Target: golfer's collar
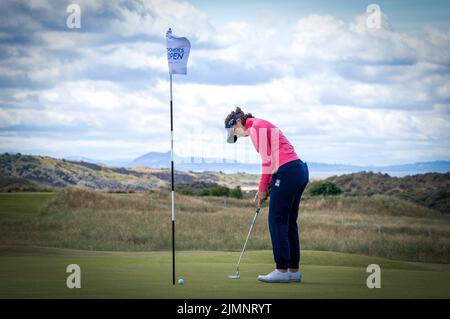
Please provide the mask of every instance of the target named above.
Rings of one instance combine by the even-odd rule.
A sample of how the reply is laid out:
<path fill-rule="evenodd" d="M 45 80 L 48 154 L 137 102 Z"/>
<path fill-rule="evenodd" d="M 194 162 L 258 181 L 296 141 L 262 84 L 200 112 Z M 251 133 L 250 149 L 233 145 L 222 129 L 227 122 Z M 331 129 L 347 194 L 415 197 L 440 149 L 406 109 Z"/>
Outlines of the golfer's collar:
<path fill-rule="evenodd" d="M 254 118 L 249 118 L 246 120 L 245 129 L 247 129 L 253 125 Z"/>

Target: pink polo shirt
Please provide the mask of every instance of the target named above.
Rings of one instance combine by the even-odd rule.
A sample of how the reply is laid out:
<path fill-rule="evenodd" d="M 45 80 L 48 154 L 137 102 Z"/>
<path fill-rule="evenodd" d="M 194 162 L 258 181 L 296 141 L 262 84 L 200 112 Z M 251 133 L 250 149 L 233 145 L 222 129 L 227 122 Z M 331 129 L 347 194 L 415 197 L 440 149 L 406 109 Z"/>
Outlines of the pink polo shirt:
<path fill-rule="evenodd" d="M 254 118 L 247 118 L 245 128 L 247 129 L 256 150 L 261 156 L 262 161 L 261 166 L 262 170 L 260 179 L 259 188 L 258 188 L 260 192 L 267 192 L 272 179 L 272 174 L 276 172 L 280 166 L 291 161 L 299 159 L 293 147 L 278 127 L 269 122 L 262 119 Z"/>

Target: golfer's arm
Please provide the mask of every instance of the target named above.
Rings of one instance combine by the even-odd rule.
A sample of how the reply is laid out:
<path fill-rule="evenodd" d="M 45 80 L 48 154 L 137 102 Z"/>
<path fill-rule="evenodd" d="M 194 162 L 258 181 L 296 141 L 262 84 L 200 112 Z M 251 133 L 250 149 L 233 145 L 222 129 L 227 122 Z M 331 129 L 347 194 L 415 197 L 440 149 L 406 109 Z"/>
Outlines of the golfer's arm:
<path fill-rule="evenodd" d="M 268 192 L 268 187 L 270 183 L 272 176 L 272 153 L 270 135 L 270 129 L 267 129 L 267 134 L 266 145 L 262 148 L 262 152 L 265 152 L 266 154 L 270 154 L 270 156 L 264 156 L 263 157 L 261 153 L 262 164 L 261 177 L 260 176 L 259 191 L 262 192 Z"/>
<path fill-rule="evenodd" d="M 256 148 L 256 151 L 260 154 L 261 158 L 261 174 L 258 189 L 259 192 L 268 192 L 268 185 L 270 185 L 271 180 L 272 176 L 271 171 L 271 156 L 265 156 L 262 154 L 271 154 L 270 132 L 270 128 L 264 128 L 268 130 L 266 131 L 267 137 L 264 145 L 261 145 L 259 137 L 259 132 L 261 127 L 254 125 L 250 131 L 250 134 Z"/>
<path fill-rule="evenodd" d="M 259 192 L 268 192 L 268 186 L 270 183 L 272 176 L 272 174 L 266 174 L 262 173 L 260 179 L 259 186 L 258 188 Z"/>

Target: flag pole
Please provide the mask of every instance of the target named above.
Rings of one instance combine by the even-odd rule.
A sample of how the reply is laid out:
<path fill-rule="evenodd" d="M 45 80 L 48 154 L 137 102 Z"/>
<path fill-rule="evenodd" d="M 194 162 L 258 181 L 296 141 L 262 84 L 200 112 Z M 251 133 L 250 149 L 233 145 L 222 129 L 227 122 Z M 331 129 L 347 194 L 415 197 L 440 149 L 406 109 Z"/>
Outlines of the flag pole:
<path fill-rule="evenodd" d="M 186 68 L 190 50 L 190 43 L 188 39 L 184 37 L 173 37 L 171 28 L 170 27 L 166 33 L 167 49 L 167 54 L 169 67 L 170 81 L 170 110 L 171 132 L 171 198 L 172 220 L 172 277 L 173 285 L 175 285 L 175 220 L 174 197 L 174 162 L 173 139 L 173 107 L 172 84 L 172 74 L 187 74 L 187 68 Z"/>
<path fill-rule="evenodd" d="M 174 173 L 173 150 L 173 110 L 172 87 L 172 72 L 170 72 L 170 110 L 171 132 L 171 198 L 172 220 L 172 275 L 173 285 L 175 285 L 175 222 L 174 199 Z"/>

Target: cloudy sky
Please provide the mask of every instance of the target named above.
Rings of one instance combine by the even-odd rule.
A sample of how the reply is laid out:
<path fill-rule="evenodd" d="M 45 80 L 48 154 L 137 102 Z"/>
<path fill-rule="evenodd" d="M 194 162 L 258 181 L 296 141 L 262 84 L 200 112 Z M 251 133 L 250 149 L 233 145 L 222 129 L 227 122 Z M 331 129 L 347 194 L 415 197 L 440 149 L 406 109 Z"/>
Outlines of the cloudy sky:
<path fill-rule="evenodd" d="M 174 151 L 181 156 L 225 157 L 246 162 L 259 162 L 258 157 L 249 139 L 233 145 L 226 145 L 223 119 L 237 104 L 255 116 L 268 120 L 278 126 L 293 144 L 302 159 L 315 162 L 384 165 L 436 160 L 450 160 L 450 3 L 446 1 L 375 1 L 381 11 L 367 11 L 369 1 L 219 1 L 91 0 L 17 1 L 1 0 L 0 16 L 0 150 L 63 157 L 75 155 L 98 159 L 134 158 L 149 151 L 170 151 L 169 81 L 164 34 L 170 26 L 175 36 L 187 36 L 192 44 L 187 75 L 174 75 Z M 67 26 L 67 7 L 74 2 L 81 8 L 81 27 L 72 29 Z"/>

